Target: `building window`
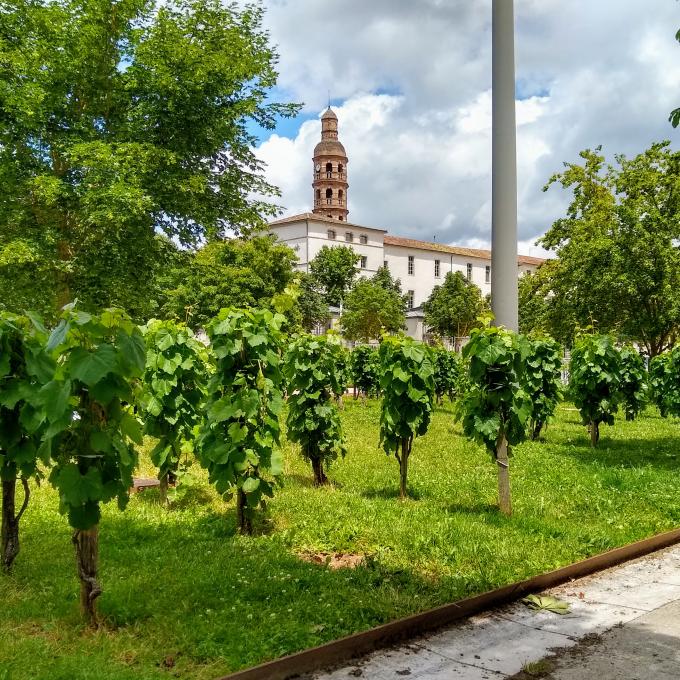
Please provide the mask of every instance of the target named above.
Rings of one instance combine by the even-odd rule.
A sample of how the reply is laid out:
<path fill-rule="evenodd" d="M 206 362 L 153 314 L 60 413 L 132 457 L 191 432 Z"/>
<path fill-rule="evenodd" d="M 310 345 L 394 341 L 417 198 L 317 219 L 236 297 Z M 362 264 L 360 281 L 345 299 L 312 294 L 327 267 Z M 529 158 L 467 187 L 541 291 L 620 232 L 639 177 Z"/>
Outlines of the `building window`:
<path fill-rule="evenodd" d="M 471 263 L 467 263 L 466 279 L 467 278 L 470 282 L 472 279 L 472 265 Z"/>
<path fill-rule="evenodd" d="M 486 265 L 485 270 L 485 281 L 487 284 L 491 282 L 491 267 L 490 265 Z"/>
<path fill-rule="evenodd" d="M 434 276 L 437 278 L 441 277 L 440 276 L 440 259 L 439 261 L 438 259 L 434 261 Z"/>
<path fill-rule="evenodd" d="M 407 309 L 411 310 L 414 306 L 414 291 L 412 290 L 408 290 L 407 295 Z"/>
<path fill-rule="evenodd" d="M 363 234 L 361 234 L 359 238 L 361 244 L 366 244 L 368 243 L 368 239 L 367 235 Z"/>
<path fill-rule="evenodd" d="M 414 256 L 408 256 L 408 274 L 410 275 L 414 275 Z"/>
<path fill-rule="evenodd" d="M 333 193 L 331 188 L 327 188 L 325 192 L 326 199 L 326 203 L 330 205 L 331 203 L 332 205 L 332 197 Z"/>
<path fill-rule="evenodd" d="M 345 232 L 345 241 L 348 242 L 353 242 L 354 239 L 353 234 L 352 232 Z"/>
<path fill-rule="evenodd" d="M 328 239 L 333 240 L 337 239 L 336 238 L 336 231 L 334 230 L 329 229 L 327 232 Z"/>
<path fill-rule="evenodd" d="M 388 262 L 389 261 L 385 260 L 383 262 L 383 267 L 386 269 L 388 269 Z"/>
<path fill-rule="evenodd" d="M 344 217 L 343 219 L 343 216 L 339 216 L 338 219 L 339 221 L 343 221 Z"/>
<path fill-rule="evenodd" d="M 362 269 L 366 269 L 367 267 L 367 256 L 361 256 L 360 261 L 360 268 Z"/>
<path fill-rule="evenodd" d="M 332 162 L 331 164 L 330 162 L 326 164 L 326 174 L 327 178 L 331 178 L 332 176 Z"/>
<path fill-rule="evenodd" d="M 340 176 L 342 175 L 343 171 L 343 166 L 342 164 L 338 164 L 338 172 Z"/>

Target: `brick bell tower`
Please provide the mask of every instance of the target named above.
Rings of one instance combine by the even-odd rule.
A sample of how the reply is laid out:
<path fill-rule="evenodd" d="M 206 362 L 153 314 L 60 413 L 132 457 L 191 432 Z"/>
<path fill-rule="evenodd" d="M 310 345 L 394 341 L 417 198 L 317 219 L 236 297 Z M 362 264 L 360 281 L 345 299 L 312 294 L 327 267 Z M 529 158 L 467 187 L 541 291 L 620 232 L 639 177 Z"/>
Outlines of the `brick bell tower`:
<path fill-rule="evenodd" d="M 315 147 L 313 157 L 313 177 L 314 203 L 313 213 L 321 215 L 342 221 L 346 221 L 348 216 L 347 201 L 347 165 L 348 161 L 344 146 L 338 141 L 338 120 L 336 115 L 329 106 L 321 118 L 322 125 L 321 140 Z"/>

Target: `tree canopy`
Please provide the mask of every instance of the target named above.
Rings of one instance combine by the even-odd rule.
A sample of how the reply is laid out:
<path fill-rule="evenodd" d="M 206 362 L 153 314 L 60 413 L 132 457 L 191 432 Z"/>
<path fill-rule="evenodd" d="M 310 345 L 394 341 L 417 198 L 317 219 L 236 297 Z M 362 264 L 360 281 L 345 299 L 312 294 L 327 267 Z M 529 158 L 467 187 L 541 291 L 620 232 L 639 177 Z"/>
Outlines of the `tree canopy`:
<path fill-rule="evenodd" d="M 271 307 L 272 296 L 284 291 L 295 277 L 294 266 L 297 261 L 296 254 L 288 246 L 278 243 L 270 236 L 257 236 L 249 238 L 236 238 L 212 242 L 194 253 L 181 253 L 173 271 L 165 273 L 163 282 L 167 289 L 161 293 L 160 308 L 163 316 L 181 319 L 194 328 L 203 327 L 223 308 L 230 307 L 248 308 L 257 307 Z"/>
<path fill-rule="evenodd" d="M 318 283 L 323 292 L 325 301 L 328 305 L 341 306 L 357 274 L 356 266 L 359 261 L 360 257 L 350 246 L 323 246 L 319 252 L 310 263 L 310 273 Z"/>
<path fill-rule="evenodd" d="M 211 0 L 124 0 L 17 0 L 0 4 L 0 185 L 0 277 L 4 303 L 9 309 L 26 306 L 50 312 L 77 296 L 85 307 L 103 308 L 115 301 L 137 315 L 137 307 L 147 296 L 153 277 L 148 275 L 159 257 L 158 233 L 187 245 L 261 227 L 277 208 L 265 201 L 278 192 L 264 179 L 262 163 L 255 157 L 252 124 L 272 129 L 278 117 L 295 114 L 296 106 L 269 102 L 269 92 L 276 82 L 276 56 L 262 27 L 263 10 L 257 2 L 242 6 Z"/>
<path fill-rule="evenodd" d="M 555 321 L 571 320 L 571 338 L 577 327 L 595 326 L 599 331 L 616 334 L 619 338 L 636 342 L 652 357 L 672 344 L 680 326 L 680 153 L 671 151 L 668 141 L 654 144 L 647 150 L 631 159 L 621 155 L 616 156 L 616 166 L 607 165 L 599 149 L 582 151 L 583 165 L 567 164 L 564 171 L 553 176 L 546 187 L 556 184 L 572 191 L 572 199 L 566 215 L 556 221 L 538 243 L 558 254 L 558 259 L 536 278 L 545 304 L 542 313 L 552 335 L 568 342 L 563 329 L 553 327 Z"/>
<path fill-rule="evenodd" d="M 370 279 L 362 278 L 356 282 L 347 296 L 340 322 L 345 339 L 366 342 L 378 338 L 384 332 L 396 332 L 405 328 L 406 299 L 401 293 L 401 282 L 393 280 L 387 269 L 383 267 Z"/>
<path fill-rule="evenodd" d="M 478 326 L 478 318 L 485 309 L 485 302 L 478 286 L 465 278 L 461 272 L 447 272 L 443 284 L 435 287 L 423 307 L 425 315 L 425 324 L 440 336 L 454 340 L 458 338 L 468 336 L 472 328 Z"/>

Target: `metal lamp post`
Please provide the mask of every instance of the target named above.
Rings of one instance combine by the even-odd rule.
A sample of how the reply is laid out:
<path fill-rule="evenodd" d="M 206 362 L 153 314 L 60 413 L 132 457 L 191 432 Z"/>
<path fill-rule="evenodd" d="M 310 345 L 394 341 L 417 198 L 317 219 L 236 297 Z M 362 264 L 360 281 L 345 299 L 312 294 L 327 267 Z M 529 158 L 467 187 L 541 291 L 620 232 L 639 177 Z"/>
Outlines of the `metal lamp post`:
<path fill-rule="evenodd" d="M 492 308 L 496 325 L 501 325 L 511 330 L 518 331 L 517 215 L 517 185 L 516 150 L 514 38 L 514 23 L 513 0 L 493 0 L 492 11 L 492 271 L 491 288 Z"/>

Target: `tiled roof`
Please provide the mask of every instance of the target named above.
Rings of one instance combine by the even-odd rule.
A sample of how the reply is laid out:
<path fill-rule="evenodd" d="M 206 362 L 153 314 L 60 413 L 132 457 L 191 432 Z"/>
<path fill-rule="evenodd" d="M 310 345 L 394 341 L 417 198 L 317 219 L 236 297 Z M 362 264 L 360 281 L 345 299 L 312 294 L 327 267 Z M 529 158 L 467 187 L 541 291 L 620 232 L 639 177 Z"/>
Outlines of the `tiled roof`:
<path fill-rule="evenodd" d="M 298 222 L 305 220 L 312 220 L 332 224 L 339 227 L 352 227 L 362 229 L 369 229 L 375 231 L 386 232 L 387 230 L 379 228 L 360 225 L 345 221 L 341 221 L 333 218 L 329 218 L 324 215 L 316 214 L 309 212 L 299 214 L 269 222 L 269 226 L 274 226 L 288 224 Z"/>
<path fill-rule="evenodd" d="M 384 236 L 384 244 L 409 248 L 434 251 L 465 256 L 474 258 L 487 259 L 491 259 L 491 250 L 479 249 L 455 246 L 387 235 Z M 522 255 L 518 255 L 518 264 L 538 265 L 542 264 L 546 261 L 544 258 Z"/>

